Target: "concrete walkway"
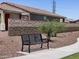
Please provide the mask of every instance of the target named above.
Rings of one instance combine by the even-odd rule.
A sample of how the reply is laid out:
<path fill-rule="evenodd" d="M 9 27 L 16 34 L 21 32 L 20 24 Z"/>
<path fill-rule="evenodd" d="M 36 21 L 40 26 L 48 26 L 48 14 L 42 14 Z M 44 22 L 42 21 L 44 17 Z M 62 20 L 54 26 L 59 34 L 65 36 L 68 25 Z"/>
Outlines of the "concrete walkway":
<path fill-rule="evenodd" d="M 77 39 L 78 41 L 78 42 L 77 42 L 74 44 L 67 46 L 59 48 L 53 49 L 50 48 L 48 51 L 48 49 L 35 52 L 31 52 L 30 54 L 25 52 L 18 52 L 21 53 L 26 54 L 26 55 L 18 57 L 10 58 L 8 59 L 62 59 L 60 58 L 65 57 L 72 54 L 79 52 L 79 43 L 79 38 Z M 61 44 L 62 44 L 62 43 L 61 42 Z"/>

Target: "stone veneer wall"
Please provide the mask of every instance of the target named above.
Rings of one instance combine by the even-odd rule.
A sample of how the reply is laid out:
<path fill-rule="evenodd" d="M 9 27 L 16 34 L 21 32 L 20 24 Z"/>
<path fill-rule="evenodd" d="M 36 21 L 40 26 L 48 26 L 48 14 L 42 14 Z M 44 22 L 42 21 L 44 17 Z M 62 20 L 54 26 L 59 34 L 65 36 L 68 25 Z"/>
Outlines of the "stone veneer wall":
<path fill-rule="evenodd" d="M 27 34 L 36 33 L 40 33 L 37 29 L 37 28 L 39 25 L 45 23 L 42 21 L 29 21 L 25 20 L 27 21 L 21 19 L 17 20 L 18 19 L 14 20 L 16 19 L 9 19 L 9 24 L 8 31 L 8 35 L 13 36 L 19 36 L 23 34 Z"/>
<path fill-rule="evenodd" d="M 9 36 L 19 36 L 25 34 L 30 34 L 35 33 L 33 34 L 37 33 L 41 33 L 36 29 L 38 28 L 32 27 L 9 27 L 9 33 L 8 31 Z"/>
<path fill-rule="evenodd" d="M 16 36 L 24 34 L 36 33 L 40 33 L 37 29 L 38 26 L 44 23 L 48 23 L 44 21 L 29 21 L 25 20 L 27 21 L 21 19 L 17 20 L 18 19 L 14 20 L 16 19 L 12 20 L 14 19 L 9 19 L 9 23 L 8 34 L 11 36 Z M 74 23 L 74 24 L 69 23 L 65 23 L 66 27 L 64 31 L 62 32 L 68 32 L 75 31 L 79 31 L 79 25 Z"/>

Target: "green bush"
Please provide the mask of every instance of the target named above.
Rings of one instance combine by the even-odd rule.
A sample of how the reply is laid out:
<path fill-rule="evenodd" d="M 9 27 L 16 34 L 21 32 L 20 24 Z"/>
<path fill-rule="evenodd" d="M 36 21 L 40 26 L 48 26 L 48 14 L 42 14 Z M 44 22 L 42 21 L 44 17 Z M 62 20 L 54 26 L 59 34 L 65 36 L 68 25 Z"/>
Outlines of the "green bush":
<path fill-rule="evenodd" d="M 52 36 L 56 37 L 57 35 L 55 34 L 59 33 L 66 32 L 79 31 L 79 27 L 78 26 L 74 26 L 73 24 L 73 27 L 69 25 L 70 26 L 64 26 L 67 25 L 67 24 L 62 23 L 54 21 L 52 22 L 47 21 L 49 22 L 43 24 L 38 27 L 38 29 L 41 31 L 39 32 L 46 33 L 48 37 Z"/>
<path fill-rule="evenodd" d="M 47 23 L 41 25 L 37 28 L 41 31 L 40 32 L 47 34 L 48 37 L 50 37 L 53 31 L 52 29 L 54 28 L 50 25 L 52 25 L 51 22 L 47 22 Z"/>
<path fill-rule="evenodd" d="M 55 22 L 48 22 L 44 24 L 40 25 L 38 29 L 43 33 L 46 33 L 48 37 L 52 37 L 51 36 L 53 32 L 53 36 L 56 36 L 57 33 L 63 31 L 64 29 L 64 24 L 59 22 L 53 21 Z"/>
<path fill-rule="evenodd" d="M 53 36 L 57 37 L 56 36 L 56 34 L 65 30 L 65 27 L 63 23 L 57 22 L 52 22 L 52 24 L 53 30 L 52 28 L 53 32 Z"/>

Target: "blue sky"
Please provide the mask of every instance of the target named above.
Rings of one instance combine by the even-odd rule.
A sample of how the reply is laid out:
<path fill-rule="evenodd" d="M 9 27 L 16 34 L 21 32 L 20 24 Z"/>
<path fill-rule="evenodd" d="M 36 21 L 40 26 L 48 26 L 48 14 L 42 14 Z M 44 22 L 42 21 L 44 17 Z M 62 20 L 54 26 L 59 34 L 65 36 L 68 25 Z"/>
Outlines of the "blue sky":
<path fill-rule="evenodd" d="M 75 20 L 75 19 L 79 19 L 79 0 L 55 0 L 57 5 L 56 6 L 56 12 L 61 15 L 65 16 L 69 18 L 71 18 Z M 52 0 L 6 0 L 10 2 L 11 2 L 25 5 L 38 8 L 50 11 L 52 11 Z M 5 0 L 0 0 L 0 2 L 7 1 Z"/>

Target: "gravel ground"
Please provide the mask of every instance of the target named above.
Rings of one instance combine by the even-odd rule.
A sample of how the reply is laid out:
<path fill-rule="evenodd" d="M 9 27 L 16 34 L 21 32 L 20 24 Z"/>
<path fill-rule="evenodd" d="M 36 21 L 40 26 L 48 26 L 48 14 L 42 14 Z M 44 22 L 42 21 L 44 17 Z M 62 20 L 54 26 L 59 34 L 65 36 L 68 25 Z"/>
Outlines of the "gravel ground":
<path fill-rule="evenodd" d="M 0 32 L 0 59 L 4 59 L 12 57 L 21 56 L 24 54 L 16 53 L 21 50 L 21 43 L 22 45 L 21 41 L 21 37 L 19 36 L 8 36 L 8 32 L 7 31 L 5 32 Z M 76 42 L 78 37 L 79 37 L 79 31 L 74 31 L 76 32 L 72 32 L 60 33 L 56 36 L 58 37 L 54 37 L 50 39 L 54 41 L 50 43 L 50 48 L 57 48 L 65 46 L 72 44 Z M 39 45 L 35 45 L 31 46 L 31 48 L 32 52 L 41 50 L 39 47 Z M 28 52 L 27 51 L 27 46 L 24 46 L 24 51 Z M 43 49 L 46 49 L 46 45 L 45 43 Z"/>

